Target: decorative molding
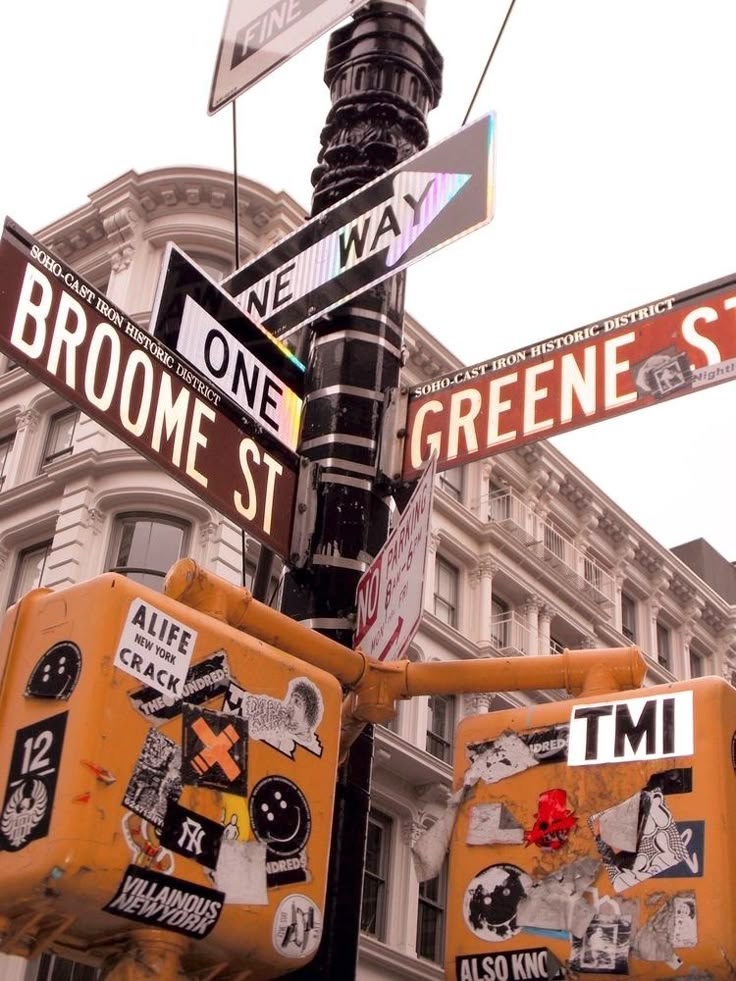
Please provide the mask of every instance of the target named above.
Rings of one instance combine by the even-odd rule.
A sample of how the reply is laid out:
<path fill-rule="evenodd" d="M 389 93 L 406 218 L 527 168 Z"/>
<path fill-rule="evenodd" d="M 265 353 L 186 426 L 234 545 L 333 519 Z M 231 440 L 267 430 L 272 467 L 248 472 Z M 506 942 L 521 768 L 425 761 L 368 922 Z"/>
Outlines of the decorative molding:
<path fill-rule="evenodd" d="M 201 523 L 199 534 L 199 542 L 201 546 L 205 546 L 210 542 L 214 541 L 219 527 L 218 523 L 211 521 Z"/>
<path fill-rule="evenodd" d="M 27 429 L 31 433 L 35 432 L 42 417 L 35 409 L 29 408 L 18 413 L 15 418 L 16 428 L 19 433 Z"/>
<path fill-rule="evenodd" d="M 113 272 L 118 273 L 127 269 L 131 264 L 135 251 L 132 246 L 126 244 L 121 248 L 111 253 L 110 258 L 111 268 Z"/>
<path fill-rule="evenodd" d="M 90 530 L 95 535 L 99 534 L 105 521 L 105 513 L 94 507 L 85 506 L 83 515 L 80 520 L 80 525 L 85 528 Z"/>
<path fill-rule="evenodd" d="M 5 547 L 0 545 L 0 572 L 4 570 L 10 555 L 10 550 Z"/>
<path fill-rule="evenodd" d="M 423 825 L 420 820 L 410 819 L 406 819 L 400 822 L 400 830 L 402 842 L 406 845 L 411 848 L 426 829 Z"/>

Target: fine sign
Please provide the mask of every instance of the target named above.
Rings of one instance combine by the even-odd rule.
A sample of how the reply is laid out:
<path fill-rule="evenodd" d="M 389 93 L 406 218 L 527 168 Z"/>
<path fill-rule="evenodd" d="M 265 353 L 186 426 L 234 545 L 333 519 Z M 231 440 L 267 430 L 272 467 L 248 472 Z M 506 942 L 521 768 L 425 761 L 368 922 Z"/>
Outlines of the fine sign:
<path fill-rule="evenodd" d="M 490 113 L 435 146 L 421 152 L 324 211 L 268 251 L 235 272 L 221 284 L 249 316 L 253 316 L 276 335 L 283 337 L 453 240 L 490 221 L 493 213 L 493 188 L 492 184 L 494 116 Z"/>
<path fill-rule="evenodd" d="M 226 105 L 257 81 L 364 4 L 368 0 L 230 0 L 217 58 L 209 105 L 209 113 L 213 114 Z"/>
<path fill-rule="evenodd" d="M 357 620 L 354 642 L 365 654 L 379 660 L 395 660 L 401 657 L 413 638 L 422 614 L 426 557 L 428 543 L 435 467 L 434 455 L 421 477 L 397 525 L 359 582 L 356 595 Z"/>
<path fill-rule="evenodd" d="M 133 323 L 104 296 L 14 223 L 7 220 L 0 245 L 0 350 L 190 490 L 282 556 L 288 558 L 297 484 L 298 458 L 241 413 L 166 346 Z"/>

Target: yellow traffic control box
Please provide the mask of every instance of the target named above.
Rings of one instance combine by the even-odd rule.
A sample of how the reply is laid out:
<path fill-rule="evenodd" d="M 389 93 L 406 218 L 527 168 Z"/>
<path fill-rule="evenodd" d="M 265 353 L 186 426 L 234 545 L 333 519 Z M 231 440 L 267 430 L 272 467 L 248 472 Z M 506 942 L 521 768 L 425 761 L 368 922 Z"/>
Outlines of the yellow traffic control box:
<path fill-rule="evenodd" d="M 517 709 L 467 718 L 458 727 L 454 769 L 455 790 L 463 791 L 451 841 L 446 976 L 457 981 L 506 981 L 594 977 L 727 979 L 736 975 L 736 832 L 732 818 L 736 810 L 735 736 L 736 690 L 718 677 Z"/>
<path fill-rule="evenodd" d="M 132 940 L 163 936 L 175 941 L 185 972 L 241 970 L 253 981 L 277 977 L 308 963 L 319 945 L 324 905 L 342 698 L 339 683 L 329 674 L 217 620 L 112 573 L 62 591 L 34 590 L 7 613 L 0 635 L 0 883 L 0 949 L 30 957 L 49 946 L 64 956 L 96 963 L 120 957 Z"/>

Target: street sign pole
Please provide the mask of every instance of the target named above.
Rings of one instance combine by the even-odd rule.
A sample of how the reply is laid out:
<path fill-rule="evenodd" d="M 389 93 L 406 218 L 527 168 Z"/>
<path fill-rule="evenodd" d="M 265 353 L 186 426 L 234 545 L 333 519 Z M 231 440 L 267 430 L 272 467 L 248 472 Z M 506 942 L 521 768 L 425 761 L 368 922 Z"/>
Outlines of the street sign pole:
<path fill-rule="evenodd" d="M 389 525 L 389 488 L 376 486 L 380 420 L 385 391 L 398 385 L 402 346 L 404 278 L 402 273 L 370 289 L 312 324 L 300 453 L 317 464 L 315 531 L 306 567 L 292 570 L 286 577 L 282 608 L 289 616 L 352 647 L 357 582 L 385 541 Z M 334 101 L 322 133 L 322 148 L 314 177 L 313 214 L 319 214 L 427 145 L 426 113 L 437 104 L 440 95 L 441 57 L 423 28 L 423 0 L 414 0 L 418 4 L 375 2 L 357 12 L 351 22 L 333 33 L 328 51 L 325 77 Z M 338 777 L 323 942 L 314 962 L 288 977 L 306 981 L 350 981 L 356 972 L 373 745 L 370 726 L 355 744 Z"/>

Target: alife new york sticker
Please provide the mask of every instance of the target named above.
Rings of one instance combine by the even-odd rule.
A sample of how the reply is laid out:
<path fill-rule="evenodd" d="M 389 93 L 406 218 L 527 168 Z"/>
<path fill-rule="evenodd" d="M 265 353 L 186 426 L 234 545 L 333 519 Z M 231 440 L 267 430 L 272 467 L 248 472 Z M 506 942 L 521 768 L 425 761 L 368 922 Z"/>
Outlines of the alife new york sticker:
<path fill-rule="evenodd" d="M 145 601 L 135 598 L 130 605 L 114 661 L 115 666 L 155 690 L 174 699 L 181 698 L 196 640 L 197 632 Z"/>

